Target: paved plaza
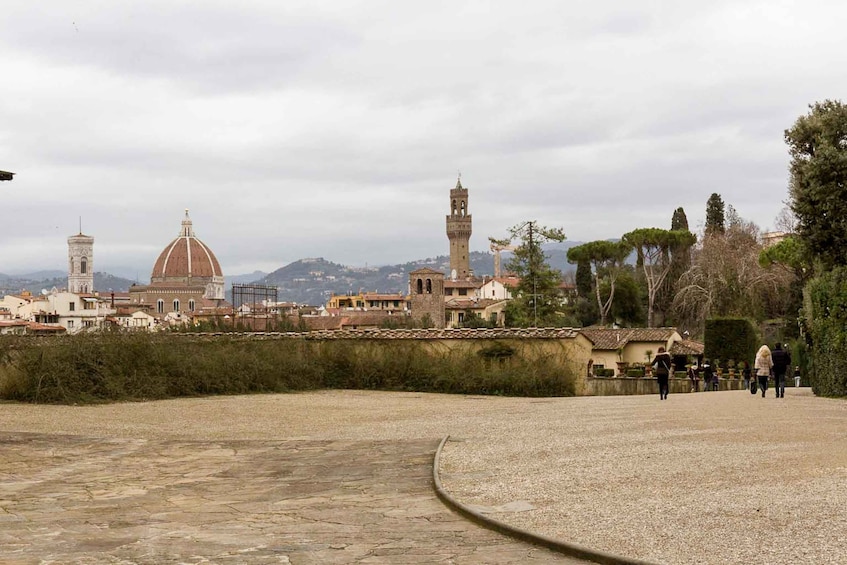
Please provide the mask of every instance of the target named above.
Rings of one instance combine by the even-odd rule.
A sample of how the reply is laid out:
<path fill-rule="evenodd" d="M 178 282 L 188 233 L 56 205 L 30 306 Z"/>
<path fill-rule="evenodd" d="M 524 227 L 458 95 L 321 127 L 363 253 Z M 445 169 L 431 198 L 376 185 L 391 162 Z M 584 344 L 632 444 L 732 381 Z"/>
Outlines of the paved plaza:
<path fill-rule="evenodd" d="M 441 437 L 450 436 L 441 457 L 440 478 L 449 494 L 496 519 L 546 536 L 657 563 L 842 563 L 847 550 L 845 495 L 847 483 L 847 402 L 813 397 L 808 389 L 788 389 L 785 399 L 754 397 L 743 391 L 674 395 L 660 403 L 658 396 L 534 399 L 327 390 L 303 394 L 204 398 L 80 407 L 0 404 L 0 563 L 569 563 L 578 561 L 481 528 L 442 505 L 432 491 L 432 458 Z"/>

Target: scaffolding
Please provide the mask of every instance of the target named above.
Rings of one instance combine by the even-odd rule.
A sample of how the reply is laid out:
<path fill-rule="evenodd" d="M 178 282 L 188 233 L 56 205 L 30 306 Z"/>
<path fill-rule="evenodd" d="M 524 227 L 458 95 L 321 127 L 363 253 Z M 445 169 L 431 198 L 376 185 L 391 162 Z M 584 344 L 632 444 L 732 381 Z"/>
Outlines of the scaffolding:
<path fill-rule="evenodd" d="M 250 320 L 249 325 L 252 330 L 259 330 L 256 320 L 264 320 L 263 328 L 266 332 L 273 324 L 270 320 L 276 318 L 276 311 L 278 300 L 278 287 L 266 285 L 248 284 L 232 284 L 232 302 L 235 315 L 243 321 Z"/>

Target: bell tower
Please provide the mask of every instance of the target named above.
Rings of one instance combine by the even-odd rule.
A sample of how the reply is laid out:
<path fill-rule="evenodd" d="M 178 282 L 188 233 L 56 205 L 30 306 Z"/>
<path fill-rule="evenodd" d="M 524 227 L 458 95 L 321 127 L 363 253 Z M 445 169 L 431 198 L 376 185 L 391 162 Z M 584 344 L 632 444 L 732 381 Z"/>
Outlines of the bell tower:
<path fill-rule="evenodd" d="M 450 245 L 450 278 L 454 280 L 464 280 L 470 278 L 469 241 L 472 231 L 472 218 L 468 211 L 468 190 L 462 186 L 460 176 L 456 185 L 450 192 L 450 208 L 451 212 L 446 218 L 446 230 Z"/>
<path fill-rule="evenodd" d="M 94 292 L 94 281 L 93 250 L 94 238 L 90 236 L 84 235 L 80 230 L 80 233 L 69 237 L 68 242 L 69 272 L 68 270 L 68 291 L 74 293 L 90 293 Z"/>

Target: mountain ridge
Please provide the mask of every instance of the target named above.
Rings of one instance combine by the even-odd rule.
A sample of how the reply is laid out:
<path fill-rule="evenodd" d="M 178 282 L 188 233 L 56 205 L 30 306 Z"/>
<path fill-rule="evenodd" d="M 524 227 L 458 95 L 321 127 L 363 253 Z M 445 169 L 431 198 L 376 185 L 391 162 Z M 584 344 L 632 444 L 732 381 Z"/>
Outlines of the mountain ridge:
<path fill-rule="evenodd" d="M 400 264 L 358 267 L 332 262 L 321 257 L 299 259 L 268 273 L 258 270 L 251 273 L 225 276 L 228 286 L 227 297 L 231 300 L 231 284 L 261 284 L 278 287 L 278 300 L 315 305 L 325 304 L 331 294 L 342 294 L 363 292 L 404 293 L 408 291 L 408 278 L 411 271 L 426 267 L 449 274 L 450 268 L 449 255 L 439 256 L 415 260 Z M 35 294 L 44 289 L 67 287 L 67 274 L 57 270 L 42 270 L 22 275 L 8 275 L 0 273 L 0 294 L 15 294 L 25 289 Z M 566 242 L 543 245 L 550 266 L 563 272 L 572 271 L 575 267 L 567 263 L 567 250 L 582 242 Z M 102 272 L 95 272 L 95 289 L 99 292 L 127 292 L 136 281 Z M 476 276 L 494 276 L 493 253 L 475 251 L 470 253 L 470 267 Z M 512 253 L 503 251 L 502 263 L 504 270 Z"/>

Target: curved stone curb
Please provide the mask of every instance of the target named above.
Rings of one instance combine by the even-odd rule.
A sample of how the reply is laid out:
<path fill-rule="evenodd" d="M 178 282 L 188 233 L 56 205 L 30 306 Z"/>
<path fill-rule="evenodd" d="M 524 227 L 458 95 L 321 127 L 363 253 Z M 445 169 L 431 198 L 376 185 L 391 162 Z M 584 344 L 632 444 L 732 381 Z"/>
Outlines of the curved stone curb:
<path fill-rule="evenodd" d="M 474 522 L 505 535 L 573 557 L 582 559 L 605 565 L 655 565 L 650 562 L 616 555 L 572 543 L 559 540 L 525 530 L 486 516 L 455 499 L 445 491 L 441 483 L 439 473 L 441 453 L 443 448 L 451 436 L 446 436 L 441 441 L 436 451 L 433 462 L 433 476 L 434 488 L 438 497 L 447 505 Z"/>

